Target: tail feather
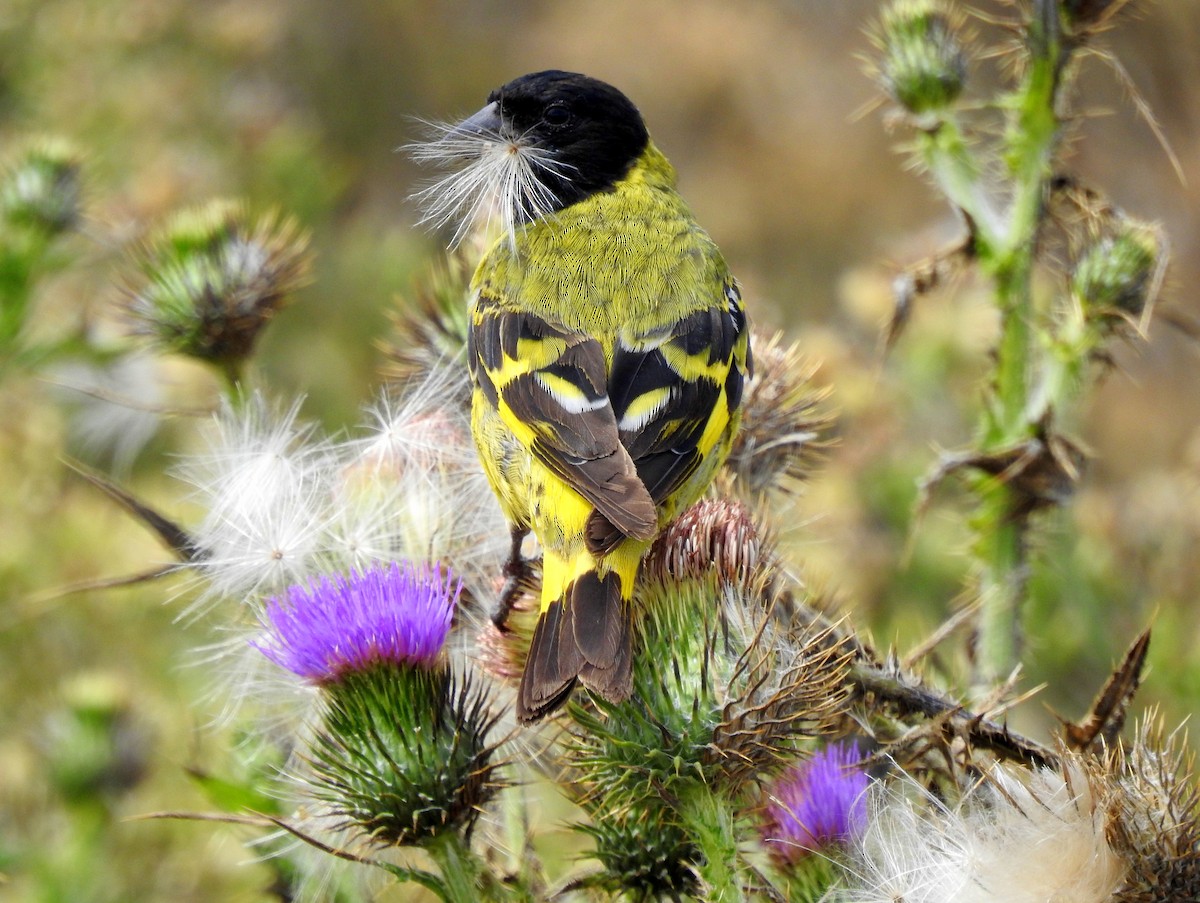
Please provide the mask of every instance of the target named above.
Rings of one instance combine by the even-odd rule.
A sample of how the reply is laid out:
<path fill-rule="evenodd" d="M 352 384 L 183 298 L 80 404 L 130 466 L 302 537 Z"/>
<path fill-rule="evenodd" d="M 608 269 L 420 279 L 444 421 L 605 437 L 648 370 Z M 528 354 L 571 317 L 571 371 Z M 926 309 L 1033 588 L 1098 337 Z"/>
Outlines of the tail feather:
<path fill-rule="evenodd" d="M 632 687 L 631 671 L 632 659 L 630 617 L 627 601 L 622 598 L 620 577 L 614 571 L 601 578 L 593 571 L 584 574 L 568 585 L 564 594 L 543 612 L 534 631 L 518 697 L 518 718 L 527 722 L 542 718 L 566 702 L 577 681 L 610 701 L 619 702 L 629 697 Z"/>

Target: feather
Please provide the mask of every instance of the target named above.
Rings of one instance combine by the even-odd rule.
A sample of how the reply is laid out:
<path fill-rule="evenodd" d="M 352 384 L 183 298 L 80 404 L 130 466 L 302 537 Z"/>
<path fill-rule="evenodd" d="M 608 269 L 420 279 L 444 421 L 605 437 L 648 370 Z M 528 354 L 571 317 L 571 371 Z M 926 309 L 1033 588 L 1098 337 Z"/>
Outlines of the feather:
<path fill-rule="evenodd" d="M 429 221 L 460 220 L 456 241 L 466 234 L 467 221 L 499 217 L 505 233 L 492 241 L 472 280 L 467 357 L 472 383 L 472 428 L 485 470 L 511 525 L 535 532 L 543 552 L 541 615 L 535 628 L 518 697 L 518 717 L 527 721 L 543 717 L 564 703 L 577 683 L 615 703 L 632 692 L 634 586 L 642 557 L 662 526 L 702 494 L 731 448 L 749 360 L 748 331 L 740 294 L 719 251 L 676 192 L 674 170 L 651 141 L 636 107 L 613 87 L 574 73 L 551 71 L 521 77 L 491 93 L 483 110 L 416 149 L 421 160 L 465 165 L 421 194 Z"/>

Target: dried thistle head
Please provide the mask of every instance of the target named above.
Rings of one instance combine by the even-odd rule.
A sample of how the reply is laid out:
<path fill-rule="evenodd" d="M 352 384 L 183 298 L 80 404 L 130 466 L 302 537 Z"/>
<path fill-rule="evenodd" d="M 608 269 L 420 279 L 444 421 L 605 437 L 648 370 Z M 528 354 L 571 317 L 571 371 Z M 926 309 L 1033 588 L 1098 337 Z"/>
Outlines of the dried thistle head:
<path fill-rule="evenodd" d="M 811 383 L 815 368 L 804 360 L 796 345 L 783 346 L 781 333 L 754 337 L 754 374 L 747 384 L 743 397 L 741 426 L 725 465 L 726 471 L 733 475 L 734 490 L 744 498 L 755 499 L 768 493 L 794 491 L 809 475 L 826 447 L 824 437 L 833 420 L 822 406 L 828 392 Z"/>
<path fill-rule="evenodd" d="M 240 202 L 215 201 L 177 213 L 143 248 L 136 261 L 135 274 L 127 280 L 126 303 L 135 334 L 147 335 L 166 350 L 205 360 L 235 371 L 250 355 L 262 330 L 274 315 L 288 303 L 292 292 L 307 282 L 310 262 L 307 238 L 293 221 L 271 214 L 254 220 Z"/>
<path fill-rule="evenodd" d="M 458 357 L 466 346 L 468 328 L 467 309 L 468 291 L 473 268 L 471 249 L 458 249 L 432 267 L 415 282 L 411 291 L 399 299 L 391 312 L 392 338 L 383 344 L 386 360 L 383 373 L 388 379 L 403 383 L 422 376 L 443 361 Z"/>
<path fill-rule="evenodd" d="M 742 587 L 750 592 L 754 583 L 770 572 L 774 554 L 773 544 L 746 504 L 736 499 L 720 497 L 700 500 L 684 511 L 660 535 L 645 558 L 642 567 L 643 581 L 665 583 L 701 579 L 714 571 L 721 585 Z"/>
<path fill-rule="evenodd" d="M 35 230 L 48 237 L 72 229 L 78 221 L 81 210 L 82 182 L 81 178 L 82 156 L 70 143 L 58 138 L 43 138 L 30 143 L 9 162 L 0 178 L 0 217 L 6 224 Z"/>
<path fill-rule="evenodd" d="M 1112 899 L 1113 903 L 1155 903 L 1200 899 L 1200 793 L 1197 789 L 1194 756 L 1186 752 L 1186 738 L 1178 731 L 1165 736 L 1161 720 L 1152 714 L 1144 719 L 1130 745 L 1118 751 L 1108 831 L 1111 842 L 1128 868 L 1122 886 Z"/>

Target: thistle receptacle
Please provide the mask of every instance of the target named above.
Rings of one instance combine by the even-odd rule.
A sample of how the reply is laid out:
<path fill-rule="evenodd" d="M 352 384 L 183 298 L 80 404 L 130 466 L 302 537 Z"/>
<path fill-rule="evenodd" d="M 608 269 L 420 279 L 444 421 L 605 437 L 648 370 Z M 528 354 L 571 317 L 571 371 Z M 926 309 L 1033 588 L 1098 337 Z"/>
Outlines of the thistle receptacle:
<path fill-rule="evenodd" d="M 470 826 L 499 786 L 494 745 L 487 739 L 496 719 L 489 706 L 488 693 L 470 680 L 451 674 L 442 652 L 462 583 L 441 568 L 392 565 L 346 576 L 334 576 L 291 589 L 286 599 L 271 600 L 264 615 L 265 637 L 255 645 L 268 657 L 322 690 L 319 729 L 303 754 L 311 793 L 343 827 L 385 845 L 421 844 Z"/>

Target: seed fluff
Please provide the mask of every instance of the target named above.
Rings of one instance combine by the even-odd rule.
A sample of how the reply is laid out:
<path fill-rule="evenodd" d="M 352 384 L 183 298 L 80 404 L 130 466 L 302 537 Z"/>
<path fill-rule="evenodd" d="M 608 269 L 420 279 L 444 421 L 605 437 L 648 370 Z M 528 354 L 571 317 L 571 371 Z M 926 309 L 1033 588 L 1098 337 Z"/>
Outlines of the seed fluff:
<path fill-rule="evenodd" d="M 525 133 L 513 134 L 506 128 L 466 134 L 453 124 L 425 123 L 433 136 L 429 140 L 413 143 L 404 147 L 418 163 L 461 168 L 441 176 L 412 196 L 424 212 L 419 222 L 438 228 L 454 225 L 450 247 L 456 247 L 477 228 L 489 236 L 497 233 L 505 236 L 514 248 L 516 231 L 529 223 L 552 215 L 562 205 L 558 194 L 541 179 L 545 173 L 567 183 L 576 167 L 556 159 L 552 151 L 536 146 Z"/>

